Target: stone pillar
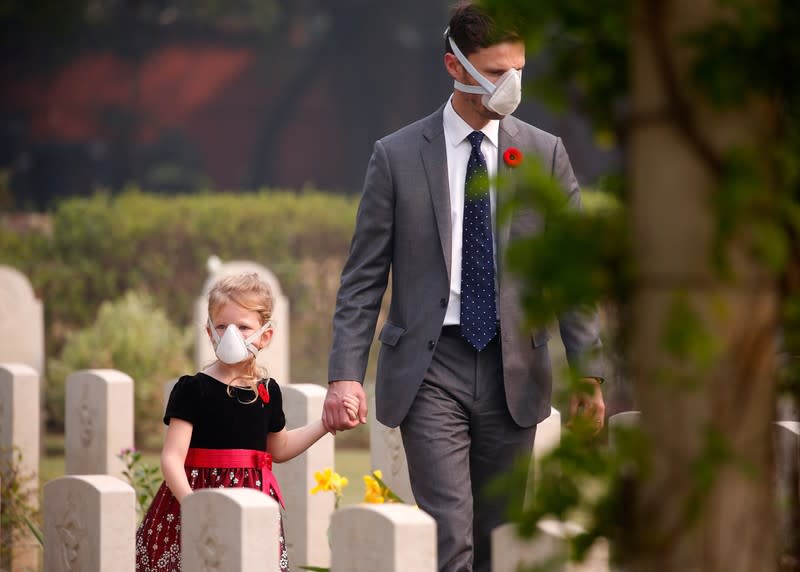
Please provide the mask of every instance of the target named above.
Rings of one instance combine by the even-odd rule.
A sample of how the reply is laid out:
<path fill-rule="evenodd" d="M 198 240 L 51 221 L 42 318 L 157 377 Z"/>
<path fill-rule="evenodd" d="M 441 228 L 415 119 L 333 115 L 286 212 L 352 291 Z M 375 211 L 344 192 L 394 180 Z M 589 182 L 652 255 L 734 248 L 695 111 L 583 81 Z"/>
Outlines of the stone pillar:
<path fill-rule="evenodd" d="M 331 526 L 332 552 L 331 572 L 434 572 L 437 568 L 436 527 L 434 520 L 426 513 L 415 507 L 403 504 L 360 504 L 347 506 L 336 511 L 333 516 Z"/>
<path fill-rule="evenodd" d="M 543 457 L 550 453 L 559 445 L 561 437 L 561 415 L 559 411 L 551 406 L 551 414 L 544 420 L 537 425 L 533 449 L 527 477 L 527 488 L 525 497 L 525 501 L 526 506 L 533 501 L 533 494 L 536 484 L 536 476 L 538 472 L 538 465 Z"/>
<path fill-rule="evenodd" d="M 326 567 L 330 561 L 330 551 L 327 535 L 328 526 L 334 507 L 334 496 L 330 493 L 310 495 L 310 491 L 316 484 L 313 473 L 334 465 L 334 436 L 326 435 L 304 453 L 287 462 L 273 465 L 273 470 L 285 499 L 287 514 L 285 529 L 289 559 L 293 566 L 306 565 Z M 326 389 L 315 384 L 293 384 L 281 386 L 283 405 L 287 420 L 287 430 L 299 427 L 321 418 L 323 404 L 326 394 Z"/>
<path fill-rule="evenodd" d="M 40 448 L 40 376 L 33 367 L 19 363 L 1 363 L 0 368 L 0 479 L 7 482 L 13 478 L 19 479 L 19 494 L 31 509 L 36 510 L 39 504 L 38 492 Z M 8 528 L 0 533 L 0 540 L 9 551 L 0 563 L 0 569 L 21 570 L 35 570 L 39 568 L 40 545 L 27 528 L 13 530 Z"/>
<path fill-rule="evenodd" d="M 63 476 L 50 481 L 44 487 L 44 512 L 45 572 L 104 572 L 112 570 L 116 572 L 133 572 L 135 565 L 135 540 L 136 520 L 135 493 L 132 487 L 118 479 L 107 475 Z"/>
<path fill-rule="evenodd" d="M 279 505 L 272 498 L 260 491 L 248 488 L 232 488 L 228 489 L 202 489 L 184 497 L 181 509 L 181 521 L 182 569 L 187 571 L 246 572 L 261 570 L 272 572 L 279 572 Z"/>
<path fill-rule="evenodd" d="M 641 412 L 637 411 L 628 411 L 614 414 L 608 418 L 609 437 L 609 445 L 611 449 L 615 448 L 617 439 L 617 434 L 620 430 L 624 431 L 639 428 L 641 421 Z"/>
<path fill-rule="evenodd" d="M 209 268 L 210 274 L 203 287 L 201 295 L 196 299 L 194 324 L 195 334 L 195 365 L 199 371 L 216 359 L 206 328 L 208 315 L 208 293 L 215 282 L 224 276 L 246 272 L 254 272 L 271 287 L 274 299 L 273 315 L 274 333 L 269 346 L 259 353 L 257 362 L 267 368 L 270 376 L 283 385 L 290 383 L 289 347 L 290 333 L 289 300 L 282 292 L 281 285 L 274 273 L 262 265 L 247 261 L 233 261 Z"/>
<path fill-rule="evenodd" d="M 549 453 L 559 445 L 561 437 L 561 413 L 556 409 L 551 406 L 551 415 L 537 425 L 533 451 L 534 458 L 539 459 Z"/>
<path fill-rule="evenodd" d="M 608 572 L 609 568 L 608 545 L 606 541 L 598 541 L 590 550 L 584 562 L 578 563 L 568 561 L 570 538 L 582 532 L 581 527 L 575 523 L 558 521 L 554 519 L 542 519 L 539 523 L 536 534 L 533 538 L 525 539 L 518 537 L 515 525 L 507 524 L 496 528 L 492 533 L 492 571 L 497 572 L 515 572 L 522 567 L 526 569 L 537 567 L 555 572 Z"/>
<path fill-rule="evenodd" d="M 369 397 L 368 417 L 370 440 L 370 461 L 372 470 L 382 470 L 382 479 L 393 491 L 407 503 L 412 504 L 416 502 L 414 498 L 410 482 L 407 461 L 399 427 L 390 428 L 379 422 L 375 416 L 376 409 L 375 405 L 374 392 Z"/>
<path fill-rule="evenodd" d="M 178 380 L 178 378 L 175 378 L 168 381 L 163 384 L 163 396 L 164 410 L 162 413 L 162 417 L 166 410 L 171 392 Z M 169 426 L 163 424 L 164 434 Z"/>
<path fill-rule="evenodd" d="M 11 267 L 0 265 L 0 341 L 0 362 L 23 363 L 32 367 L 43 376 L 45 355 L 44 346 L 44 312 L 42 303 L 35 297 L 34 291 L 26 276 Z"/>
<path fill-rule="evenodd" d="M 121 449 L 134 446 L 133 412 L 134 408 L 133 379 L 118 370 L 78 370 L 68 376 L 66 382 L 65 417 L 65 469 L 67 474 L 106 474 L 123 478 L 124 463 L 117 457 Z"/>
<path fill-rule="evenodd" d="M 776 477 L 776 493 L 779 540 L 781 559 L 781 566 L 787 570 L 792 570 L 800 567 L 800 421 L 780 421 L 775 423 Z"/>

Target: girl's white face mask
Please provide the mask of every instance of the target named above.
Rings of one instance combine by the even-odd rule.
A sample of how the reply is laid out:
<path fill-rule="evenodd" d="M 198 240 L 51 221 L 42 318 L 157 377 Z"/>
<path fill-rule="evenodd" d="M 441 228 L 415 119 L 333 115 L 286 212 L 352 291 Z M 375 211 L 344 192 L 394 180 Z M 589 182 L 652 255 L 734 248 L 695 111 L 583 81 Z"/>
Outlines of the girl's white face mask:
<path fill-rule="evenodd" d="M 271 322 L 266 322 L 261 328 L 245 339 L 237 327 L 230 323 L 221 337 L 217 332 L 209 316 L 208 323 L 215 352 L 220 361 L 229 365 L 240 363 L 251 356 L 255 357 L 260 350 L 254 344 L 261 336 L 265 331 L 271 327 Z"/>
<path fill-rule="evenodd" d="M 505 116 L 514 112 L 520 103 L 522 90 L 521 70 L 509 69 L 499 78 L 496 84 L 491 82 L 478 71 L 456 45 L 448 34 L 448 40 L 455 56 L 469 74 L 479 85 L 470 85 L 454 80 L 454 88 L 463 92 L 482 95 L 482 103 L 488 109 L 500 115 Z"/>

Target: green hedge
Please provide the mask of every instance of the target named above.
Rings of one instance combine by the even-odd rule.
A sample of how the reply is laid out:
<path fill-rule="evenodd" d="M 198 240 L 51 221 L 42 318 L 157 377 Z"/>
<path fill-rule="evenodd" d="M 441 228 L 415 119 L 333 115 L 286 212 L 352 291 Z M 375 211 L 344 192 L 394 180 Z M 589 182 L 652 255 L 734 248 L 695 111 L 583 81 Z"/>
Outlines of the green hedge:
<path fill-rule="evenodd" d="M 21 232 L 6 224 L 0 225 L 0 264 L 12 265 L 28 276 L 45 306 L 48 359 L 59 355 L 69 335 L 94 323 L 101 302 L 117 300 L 130 290 L 149 295 L 157 308 L 164 308 L 171 323 L 184 328 L 192 319 L 193 302 L 207 277 L 206 261 L 212 255 L 228 260 L 249 260 L 265 265 L 275 273 L 291 303 L 291 334 L 292 382 L 325 382 L 335 291 L 354 225 L 358 197 L 311 191 L 263 191 L 251 193 L 223 193 L 168 196 L 132 190 L 117 195 L 99 194 L 92 197 L 63 200 L 50 215 L 50 229 Z"/>

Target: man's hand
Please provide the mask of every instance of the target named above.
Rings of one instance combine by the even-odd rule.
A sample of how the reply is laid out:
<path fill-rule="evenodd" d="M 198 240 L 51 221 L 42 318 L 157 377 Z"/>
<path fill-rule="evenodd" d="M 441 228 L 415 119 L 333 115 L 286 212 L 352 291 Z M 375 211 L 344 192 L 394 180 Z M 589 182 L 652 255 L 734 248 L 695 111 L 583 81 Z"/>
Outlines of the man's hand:
<path fill-rule="evenodd" d="M 571 395 L 570 402 L 570 419 L 573 420 L 577 417 L 582 418 L 592 427 L 595 434 L 599 433 L 604 426 L 605 410 L 605 406 L 599 380 L 592 378 L 583 378 L 580 383 L 584 386 L 583 391 L 577 391 Z"/>
<path fill-rule="evenodd" d="M 367 421 L 367 400 L 362 384 L 356 381 L 334 381 L 329 383 L 326 397 L 324 403 L 322 417 L 323 424 L 327 430 L 334 434 L 336 431 L 352 429 L 360 423 L 364 425 Z M 358 413 L 357 418 L 353 419 L 349 416 L 345 400 L 346 395 L 358 401 Z"/>

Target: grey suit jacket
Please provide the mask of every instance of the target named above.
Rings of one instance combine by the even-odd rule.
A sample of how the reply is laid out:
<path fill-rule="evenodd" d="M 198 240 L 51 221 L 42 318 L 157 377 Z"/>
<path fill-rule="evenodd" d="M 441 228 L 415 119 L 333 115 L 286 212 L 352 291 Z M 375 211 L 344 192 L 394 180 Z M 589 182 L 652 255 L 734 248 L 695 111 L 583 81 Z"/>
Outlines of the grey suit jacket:
<path fill-rule="evenodd" d="M 434 113 L 376 142 L 369 162 L 349 255 L 343 270 L 333 322 L 334 336 L 329 362 L 329 380 L 357 380 L 363 382 L 381 303 L 391 274 L 392 285 L 389 315 L 378 337 L 381 343 L 376 382 L 376 417 L 387 426 L 395 427 L 403 420 L 426 373 L 439 338 L 448 301 L 452 232 L 442 107 Z M 547 347 L 547 330 L 525 331 L 516 281 L 503 273 L 502 250 L 515 236 L 535 232 L 543 225 L 540 217 L 523 212 L 498 231 L 498 313 L 500 318 L 504 381 L 509 411 L 517 424 L 528 428 L 550 415 L 552 372 Z M 500 121 L 498 169 L 507 169 L 501 157 L 508 147 L 518 147 L 525 157 L 537 156 L 561 184 L 575 207 L 580 207 L 579 188 L 561 139 L 510 116 Z M 559 317 L 560 330 L 570 363 L 577 366 L 579 357 L 600 344 L 596 317 L 577 312 Z M 601 362 L 595 359 L 582 375 L 603 377 Z"/>

